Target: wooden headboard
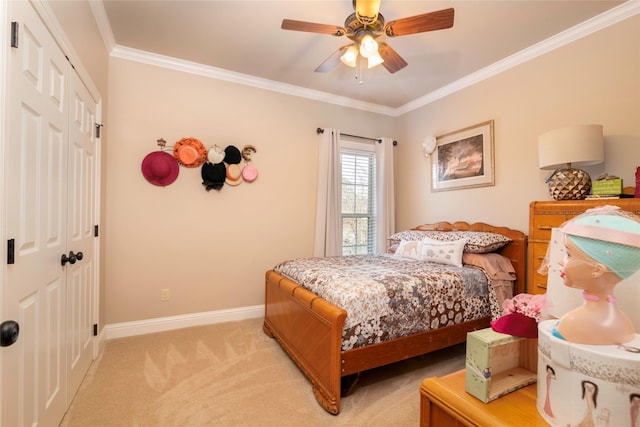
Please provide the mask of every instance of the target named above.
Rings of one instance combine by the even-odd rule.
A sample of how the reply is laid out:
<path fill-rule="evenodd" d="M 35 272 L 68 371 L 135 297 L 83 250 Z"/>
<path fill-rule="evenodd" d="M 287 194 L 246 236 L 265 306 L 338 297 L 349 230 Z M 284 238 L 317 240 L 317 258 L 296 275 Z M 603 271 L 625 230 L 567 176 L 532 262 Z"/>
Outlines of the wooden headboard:
<path fill-rule="evenodd" d="M 413 230 L 436 231 L 485 231 L 500 234 L 512 239 L 511 243 L 496 251 L 510 260 L 516 272 L 516 280 L 514 284 L 514 295 L 525 292 L 526 286 L 527 235 L 518 230 L 511 229 L 507 227 L 494 226 L 483 223 L 476 223 L 470 224 L 466 222 L 456 222 L 452 223 L 446 222 L 439 222 L 432 224 L 425 224 L 414 227 Z"/>

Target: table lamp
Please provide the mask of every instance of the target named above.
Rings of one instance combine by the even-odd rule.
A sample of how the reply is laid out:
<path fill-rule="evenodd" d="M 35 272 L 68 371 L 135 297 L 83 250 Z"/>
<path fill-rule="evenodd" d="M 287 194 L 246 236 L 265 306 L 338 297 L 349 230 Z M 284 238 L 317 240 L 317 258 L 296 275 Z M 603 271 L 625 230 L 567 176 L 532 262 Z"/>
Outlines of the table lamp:
<path fill-rule="evenodd" d="M 583 125 L 560 128 L 539 135 L 539 168 L 545 170 L 555 170 L 546 180 L 550 195 L 556 200 L 578 200 L 583 199 L 591 192 L 591 178 L 587 172 L 576 167 L 594 165 L 604 162 L 603 125 Z"/>

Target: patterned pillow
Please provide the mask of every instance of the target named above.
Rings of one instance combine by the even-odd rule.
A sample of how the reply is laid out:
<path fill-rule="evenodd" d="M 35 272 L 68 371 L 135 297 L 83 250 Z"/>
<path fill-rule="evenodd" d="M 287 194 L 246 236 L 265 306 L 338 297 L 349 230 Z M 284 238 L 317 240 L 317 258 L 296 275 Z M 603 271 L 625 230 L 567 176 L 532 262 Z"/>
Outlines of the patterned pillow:
<path fill-rule="evenodd" d="M 466 239 L 462 239 L 448 242 L 428 239 L 429 240 L 422 240 L 422 247 L 421 258 L 426 261 L 462 267 L 462 261 L 463 251 L 466 243 Z"/>
<path fill-rule="evenodd" d="M 462 267 L 462 260 L 463 252 L 466 241 L 465 239 L 449 242 L 430 239 L 416 240 L 418 241 L 401 240 L 394 255 L 419 260 Z"/>
<path fill-rule="evenodd" d="M 422 241 L 416 241 L 402 240 L 398 245 L 393 255 L 411 258 L 420 260 L 422 255 Z"/>
<path fill-rule="evenodd" d="M 408 240 L 417 241 L 427 239 L 431 239 L 441 241 L 454 241 L 466 238 L 467 242 L 464 248 L 464 252 L 471 253 L 487 253 L 495 251 L 512 242 L 511 238 L 495 233 L 483 231 L 434 231 L 412 230 L 407 230 L 396 233 L 389 237 L 390 245 L 396 244 L 403 240 Z"/>

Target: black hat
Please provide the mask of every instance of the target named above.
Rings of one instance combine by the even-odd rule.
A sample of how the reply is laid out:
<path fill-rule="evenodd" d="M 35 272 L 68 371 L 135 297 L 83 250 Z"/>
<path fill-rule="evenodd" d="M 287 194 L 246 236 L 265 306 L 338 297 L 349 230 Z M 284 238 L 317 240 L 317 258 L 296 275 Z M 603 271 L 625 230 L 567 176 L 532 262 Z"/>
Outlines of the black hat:
<path fill-rule="evenodd" d="M 226 169 L 224 163 L 213 164 L 209 162 L 205 162 L 202 167 L 201 174 L 203 182 L 202 183 L 208 192 L 212 189 L 220 190 L 223 186 L 225 182 L 226 174 Z"/>
<path fill-rule="evenodd" d="M 228 164 L 238 164 L 241 162 L 241 158 L 242 158 L 240 150 L 236 147 L 232 145 L 230 145 L 225 148 L 225 153 L 224 162 Z"/>

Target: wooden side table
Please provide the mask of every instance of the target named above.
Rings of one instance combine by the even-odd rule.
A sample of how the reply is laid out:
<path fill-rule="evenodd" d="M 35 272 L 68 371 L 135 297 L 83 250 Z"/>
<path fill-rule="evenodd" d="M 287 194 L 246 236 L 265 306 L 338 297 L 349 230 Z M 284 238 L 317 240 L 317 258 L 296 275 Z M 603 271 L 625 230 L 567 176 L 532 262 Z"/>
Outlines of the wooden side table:
<path fill-rule="evenodd" d="M 535 383 L 521 389 L 517 390 L 488 403 L 484 403 L 465 391 L 465 371 L 463 370 L 441 377 L 428 378 L 423 381 L 420 388 L 421 400 L 420 427 L 460 427 L 464 426 L 479 427 L 510 427 L 514 426 L 545 427 L 549 426 L 539 414 L 536 407 L 537 389 Z"/>

